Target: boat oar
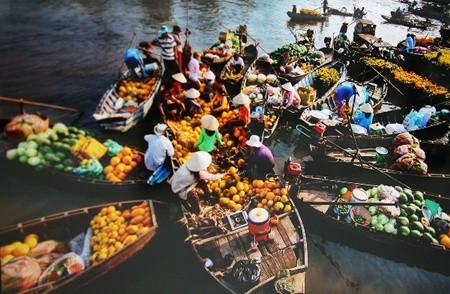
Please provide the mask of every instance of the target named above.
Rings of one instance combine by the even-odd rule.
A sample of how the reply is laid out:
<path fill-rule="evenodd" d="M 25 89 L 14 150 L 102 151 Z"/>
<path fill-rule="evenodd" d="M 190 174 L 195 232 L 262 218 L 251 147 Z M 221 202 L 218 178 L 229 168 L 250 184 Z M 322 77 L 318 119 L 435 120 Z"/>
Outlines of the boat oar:
<path fill-rule="evenodd" d="M 38 102 L 22 99 L 24 98 L 12 98 L 8 97 L 0 96 L 0 100 L 9 102 L 18 103 L 24 105 L 30 105 L 39 106 L 56 109 L 67 111 L 76 112 L 78 112 L 78 110 L 74 108 L 67 107 L 46 103 Z"/>
<path fill-rule="evenodd" d="M 372 66 L 370 66 L 375 72 L 383 78 L 397 91 L 403 96 L 405 96 L 400 90 L 389 81 L 389 79 L 388 79 L 376 69 Z"/>

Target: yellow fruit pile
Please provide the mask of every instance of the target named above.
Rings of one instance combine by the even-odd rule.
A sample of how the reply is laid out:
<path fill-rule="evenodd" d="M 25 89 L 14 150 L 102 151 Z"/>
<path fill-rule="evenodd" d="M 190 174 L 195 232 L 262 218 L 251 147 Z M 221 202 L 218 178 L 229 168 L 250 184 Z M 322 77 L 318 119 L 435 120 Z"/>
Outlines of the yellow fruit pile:
<path fill-rule="evenodd" d="M 214 181 L 208 183 L 208 187 L 211 194 L 219 198 L 219 203 L 222 207 L 227 208 L 233 211 L 238 211 L 242 210 L 245 205 L 250 201 L 250 197 L 254 194 L 247 178 L 241 178 L 237 172 L 237 168 L 231 166 L 228 170 L 229 174 L 221 179 Z"/>
<path fill-rule="evenodd" d="M 432 51 L 428 53 L 427 53 L 423 56 L 428 60 L 432 59 L 437 57 L 438 52 L 442 53 L 440 54 L 442 55 L 438 58 L 437 63 L 438 65 L 443 67 L 447 69 L 450 69 L 450 49 L 449 49 L 442 48 L 437 51 Z"/>
<path fill-rule="evenodd" d="M 92 251 L 90 258 L 91 262 L 95 264 L 107 258 L 125 246 L 136 240 L 141 235 L 148 232 L 151 223 L 150 208 L 147 201 L 145 201 L 138 206 L 134 206 L 130 209 L 122 211 L 119 210 L 114 206 L 103 207 L 97 215 L 91 220 L 90 225 L 93 231 L 93 235 L 90 244 Z"/>
<path fill-rule="evenodd" d="M 156 78 L 155 77 L 145 81 L 134 81 L 125 79 L 121 81 L 118 87 L 118 93 L 120 97 L 126 101 L 133 101 L 138 102 L 146 100 L 148 98 L 154 87 L 156 82 Z"/>
<path fill-rule="evenodd" d="M 37 246 L 39 238 L 37 234 L 29 234 L 24 238 L 23 242 L 19 241 L 16 241 L 12 243 L 5 245 L 0 248 L 0 252 L 1 262 L 2 265 L 15 257 L 24 256 L 28 254 L 30 250 Z"/>
<path fill-rule="evenodd" d="M 252 181 L 252 185 L 255 194 L 259 200 L 257 207 L 261 207 L 267 209 L 270 213 L 274 212 L 277 213 L 288 212 L 292 210 L 288 193 L 287 189 L 281 186 L 281 183 L 277 181 L 273 178 L 270 178 L 266 180 L 259 180 L 257 179 Z"/>
<path fill-rule="evenodd" d="M 119 182 L 125 179 L 130 172 L 140 163 L 142 162 L 142 155 L 135 150 L 128 147 L 124 147 L 123 149 L 110 159 L 110 164 L 103 169 L 104 174 L 106 179 L 111 182 Z"/>
<path fill-rule="evenodd" d="M 277 116 L 275 115 L 264 115 L 264 126 L 267 130 L 268 129 L 272 128 L 277 119 Z"/>
<path fill-rule="evenodd" d="M 318 85 L 325 87 L 328 87 L 338 82 L 340 78 L 340 73 L 334 68 L 321 67 L 314 76 L 314 80 L 318 83 Z"/>
<path fill-rule="evenodd" d="M 320 12 L 316 10 L 312 9 L 305 8 L 301 8 L 300 11 L 301 14 L 304 14 L 314 16 L 319 16 L 320 14 Z"/>

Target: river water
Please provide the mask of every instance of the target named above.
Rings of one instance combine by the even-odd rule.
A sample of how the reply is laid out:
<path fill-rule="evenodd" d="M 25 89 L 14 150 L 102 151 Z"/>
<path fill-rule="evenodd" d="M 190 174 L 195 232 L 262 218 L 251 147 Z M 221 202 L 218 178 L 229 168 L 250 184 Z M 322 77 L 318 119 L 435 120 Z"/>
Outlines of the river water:
<path fill-rule="evenodd" d="M 316 32 L 316 47 L 321 47 L 323 38 L 338 33 L 342 21 L 350 22 L 349 32 L 353 32 L 352 19 L 333 15 L 325 23 L 301 24 L 289 23 L 286 11 L 291 10 L 293 1 L 247 0 L 194 0 L 190 1 L 170 0 L 95 0 L 73 0 L 47 1 L 1 0 L 0 5 L 0 96 L 17 97 L 76 108 L 83 112 L 76 125 L 100 134 L 100 130 L 92 118 L 92 114 L 103 93 L 118 77 L 124 49 L 141 41 L 154 38 L 160 25 L 180 25 L 184 30 L 187 26 L 192 33 L 189 40 L 193 50 L 201 50 L 216 42 L 220 32 L 235 28 L 240 24 L 247 24 L 251 37 L 258 41 L 260 52 L 269 52 L 284 44 L 294 41 L 291 31 L 302 32 L 310 28 Z M 324 240 L 317 236 L 308 234 L 309 268 L 307 272 L 306 289 L 309 293 L 448 293 L 450 278 L 387 260 Z M 167 209 L 163 206 L 159 208 L 161 232 L 142 252 L 85 289 L 83 293 L 219 293 L 223 291 L 199 267 L 187 244 L 183 244 L 184 232 L 180 227 L 169 222 Z M 60 187 L 55 183 L 38 183 L 32 179 L 11 176 L 8 170 L 0 170 L 0 227 L 50 214 L 92 205 L 128 199 L 138 199 L 164 192 L 156 188 L 131 195 L 125 194 L 118 198 L 89 191 L 82 194 Z M 403 4 L 390 0 L 333 0 L 329 5 L 335 8 L 345 7 L 351 12 L 353 4 L 365 7 L 368 18 L 378 23 L 377 35 L 392 44 L 397 44 L 409 32 L 406 27 L 383 24 L 380 14 L 385 14 Z M 109 137 L 144 148 L 143 135 L 152 121 L 148 118 L 126 134 L 102 133 L 102 137 Z M 272 146 L 278 160 L 277 169 L 286 158 L 294 153 L 294 146 L 276 142 Z M 17 105 L 0 102 L 0 117 L 5 118 L 17 113 Z M 296 7 L 317 8 L 321 6 L 321 0 L 306 0 Z M 436 26 L 425 32 L 412 30 L 417 36 L 438 36 Z M 28 112 L 45 110 L 26 107 Z"/>

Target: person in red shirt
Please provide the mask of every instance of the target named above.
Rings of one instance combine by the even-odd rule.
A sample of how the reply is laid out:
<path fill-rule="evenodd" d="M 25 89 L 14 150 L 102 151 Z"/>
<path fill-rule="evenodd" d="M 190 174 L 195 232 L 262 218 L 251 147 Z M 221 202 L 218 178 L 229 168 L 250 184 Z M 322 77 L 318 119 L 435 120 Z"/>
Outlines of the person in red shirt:
<path fill-rule="evenodd" d="M 247 126 L 250 122 L 251 121 L 250 112 L 250 100 L 248 96 L 242 93 L 239 94 L 233 98 L 233 103 L 238 106 L 239 110 L 239 120 L 242 122 L 243 126 Z"/>

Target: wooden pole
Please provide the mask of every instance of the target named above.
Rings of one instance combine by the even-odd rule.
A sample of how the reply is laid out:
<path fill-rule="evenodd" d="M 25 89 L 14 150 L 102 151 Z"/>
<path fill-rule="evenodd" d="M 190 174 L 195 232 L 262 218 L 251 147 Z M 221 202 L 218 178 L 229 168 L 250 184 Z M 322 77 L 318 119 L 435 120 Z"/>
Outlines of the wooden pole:
<path fill-rule="evenodd" d="M 32 105 L 39 106 L 56 109 L 67 111 L 76 112 L 78 112 L 78 110 L 74 108 L 67 107 L 51 104 L 26 100 L 22 98 L 12 98 L 8 97 L 0 96 L 0 101 L 3 101 L 17 103 L 24 105 Z"/>

